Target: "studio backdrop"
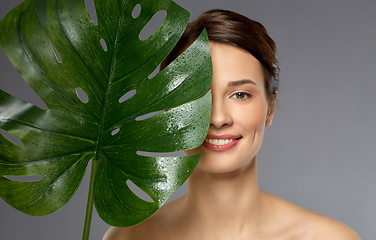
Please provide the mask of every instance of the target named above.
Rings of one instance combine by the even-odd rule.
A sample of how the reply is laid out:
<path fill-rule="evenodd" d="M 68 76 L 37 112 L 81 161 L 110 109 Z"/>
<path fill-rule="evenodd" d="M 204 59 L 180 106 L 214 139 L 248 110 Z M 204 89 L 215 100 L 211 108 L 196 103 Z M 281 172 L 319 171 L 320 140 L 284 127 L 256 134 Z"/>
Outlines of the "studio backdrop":
<path fill-rule="evenodd" d="M 258 156 L 258 172 L 260 188 L 267 192 L 308 209 L 344 222 L 356 231 L 362 239 L 374 239 L 376 235 L 376 96 L 376 28 L 375 1 L 365 0 L 358 1 L 346 0 L 320 0 L 314 1 L 282 0 L 176 0 L 176 2 L 191 12 L 191 20 L 204 11 L 217 8 L 226 9 L 238 12 L 263 24 L 277 44 L 281 71 L 280 78 L 281 89 L 278 96 L 278 104 L 272 126 L 267 128 L 262 146 Z M 34 239 L 48 239 L 61 240 L 81 238 L 84 219 L 89 176 L 87 172 L 81 185 L 71 201 L 59 211 L 51 215 L 40 217 L 34 217 L 23 214 L 0 200 L 0 239 L 5 240 Z M 8 93 L 39 106 L 43 104 L 35 93 L 24 82 L 2 51 L 0 51 L 0 88 Z M 94 213 L 91 230 L 90 239 L 100 240 L 109 227 Z M 21 0 L 2 1 L 0 3 L 0 20 L 10 10 L 22 2 Z M 171 200 L 185 194 L 187 190 L 186 183 L 173 196 Z M 95 18 L 93 0 L 85 0 L 91 15 Z"/>

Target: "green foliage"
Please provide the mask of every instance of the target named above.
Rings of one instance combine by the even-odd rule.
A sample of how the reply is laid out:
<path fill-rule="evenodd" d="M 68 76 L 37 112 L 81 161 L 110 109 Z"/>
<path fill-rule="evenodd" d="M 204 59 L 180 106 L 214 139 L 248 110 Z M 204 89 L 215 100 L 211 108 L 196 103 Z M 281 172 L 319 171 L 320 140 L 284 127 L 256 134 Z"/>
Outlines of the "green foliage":
<path fill-rule="evenodd" d="M 138 152 L 173 152 L 195 148 L 203 142 L 207 132 L 210 115 L 211 96 L 208 90 L 211 80 L 211 62 L 208 42 L 205 32 L 181 56 L 153 78 L 148 77 L 166 56 L 180 37 L 189 19 L 189 13 L 171 0 L 95 0 L 98 24 L 94 24 L 87 11 L 83 0 L 27 0 L 7 14 L 0 22 L 0 46 L 25 80 L 47 105 L 47 109 L 42 109 L 12 96 L 0 90 L 0 127 L 23 142 L 23 146 L 18 146 L 0 134 L 0 197 L 18 210 L 31 215 L 45 215 L 55 212 L 65 205 L 73 195 L 81 182 L 88 163 L 92 158 L 95 163 L 94 200 L 97 211 L 103 220 L 114 226 L 129 226 L 143 221 L 156 211 L 186 179 L 197 164 L 199 156 L 169 157 L 155 157 L 141 156 Z M 168 15 L 162 25 L 146 40 L 140 40 L 139 34 L 156 12 L 166 10 Z M 144 201 L 132 192 L 126 184 L 127 179 L 131 181 L 151 197 L 153 202 Z M 29 176 L 42 175 L 41 181 L 21 182 L 10 180 L 9 176 Z M 135 119 L 140 116 L 167 109 L 171 109 L 144 120 Z M 137 4 L 141 4 L 141 14 L 136 18 L 132 18 L 132 11 Z M 88 98 L 88 102 L 82 101 L 75 91 L 81 88 Z M 119 102 L 123 95 L 136 90 L 135 95 L 123 102 Z M 61 58 L 59 62 L 53 48 L 54 46 Z M 101 46 L 101 39 L 105 40 L 106 50 Z"/>

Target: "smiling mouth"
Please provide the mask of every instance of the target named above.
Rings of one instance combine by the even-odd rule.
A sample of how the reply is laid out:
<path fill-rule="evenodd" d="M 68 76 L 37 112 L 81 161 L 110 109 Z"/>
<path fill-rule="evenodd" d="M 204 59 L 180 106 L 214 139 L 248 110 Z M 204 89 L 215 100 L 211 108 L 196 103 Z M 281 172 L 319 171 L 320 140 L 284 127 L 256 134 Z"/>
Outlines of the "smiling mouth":
<path fill-rule="evenodd" d="M 205 142 L 215 145 L 219 146 L 221 145 L 225 145 L 237 140 L 239 140 L 241 137 L 234 139 L 205 139 Z"/>
<path fill-rule="evenodd" d="M 230 138 L 233 136 L 223 136 L 214 138 L 212 138 L 216 136 L 210 136 L 209 134 L 202 145 L 204 147 L 209 150 L 217 152 L 227 151 L 227 150 L 231 149 L 236 146 L 239 141 L 242 137 L 238 137 Z"/>

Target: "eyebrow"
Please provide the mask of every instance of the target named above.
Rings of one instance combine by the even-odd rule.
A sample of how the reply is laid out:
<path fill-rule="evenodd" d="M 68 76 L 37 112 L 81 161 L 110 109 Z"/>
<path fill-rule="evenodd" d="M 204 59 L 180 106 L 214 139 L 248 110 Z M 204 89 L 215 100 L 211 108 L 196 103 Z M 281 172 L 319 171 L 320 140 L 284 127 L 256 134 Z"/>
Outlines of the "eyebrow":
<path fill-rule="evenodd" d="M 251 84 L 258 85 L 255 82 L 249 79 L 241 79 L 243 80 L 238 80 L 229 82 L 228 85 L 229 86 L 237 86 L 247 84 Z"/>

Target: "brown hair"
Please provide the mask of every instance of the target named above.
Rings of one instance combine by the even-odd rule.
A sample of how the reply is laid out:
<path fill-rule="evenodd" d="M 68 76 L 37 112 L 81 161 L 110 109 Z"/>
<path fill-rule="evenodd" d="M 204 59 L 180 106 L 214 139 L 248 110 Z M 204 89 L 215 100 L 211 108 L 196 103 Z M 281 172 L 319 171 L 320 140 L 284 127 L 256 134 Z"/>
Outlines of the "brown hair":
<path fill-rule="evenodd" d="M 174 48 L 162 63 L 161 70 L 174 60 L 187 48 L 191 45 L 204 29 L 206 29 L 209 40 L 221 43 L 229 44 L 245 50 L 252 54 L 262 65 L 263 67 L 266 94 L 269 102 L 273 101 L 279 86 L 279 73 L 278 60 L 276 54 L 276 43 L 271 39 L 263 25 L 244 16 L 234 12 L 226 10 L 222 10 L 214 9 L 201 14 L 195 21 L 189 23 L 184 33 Z"/>

